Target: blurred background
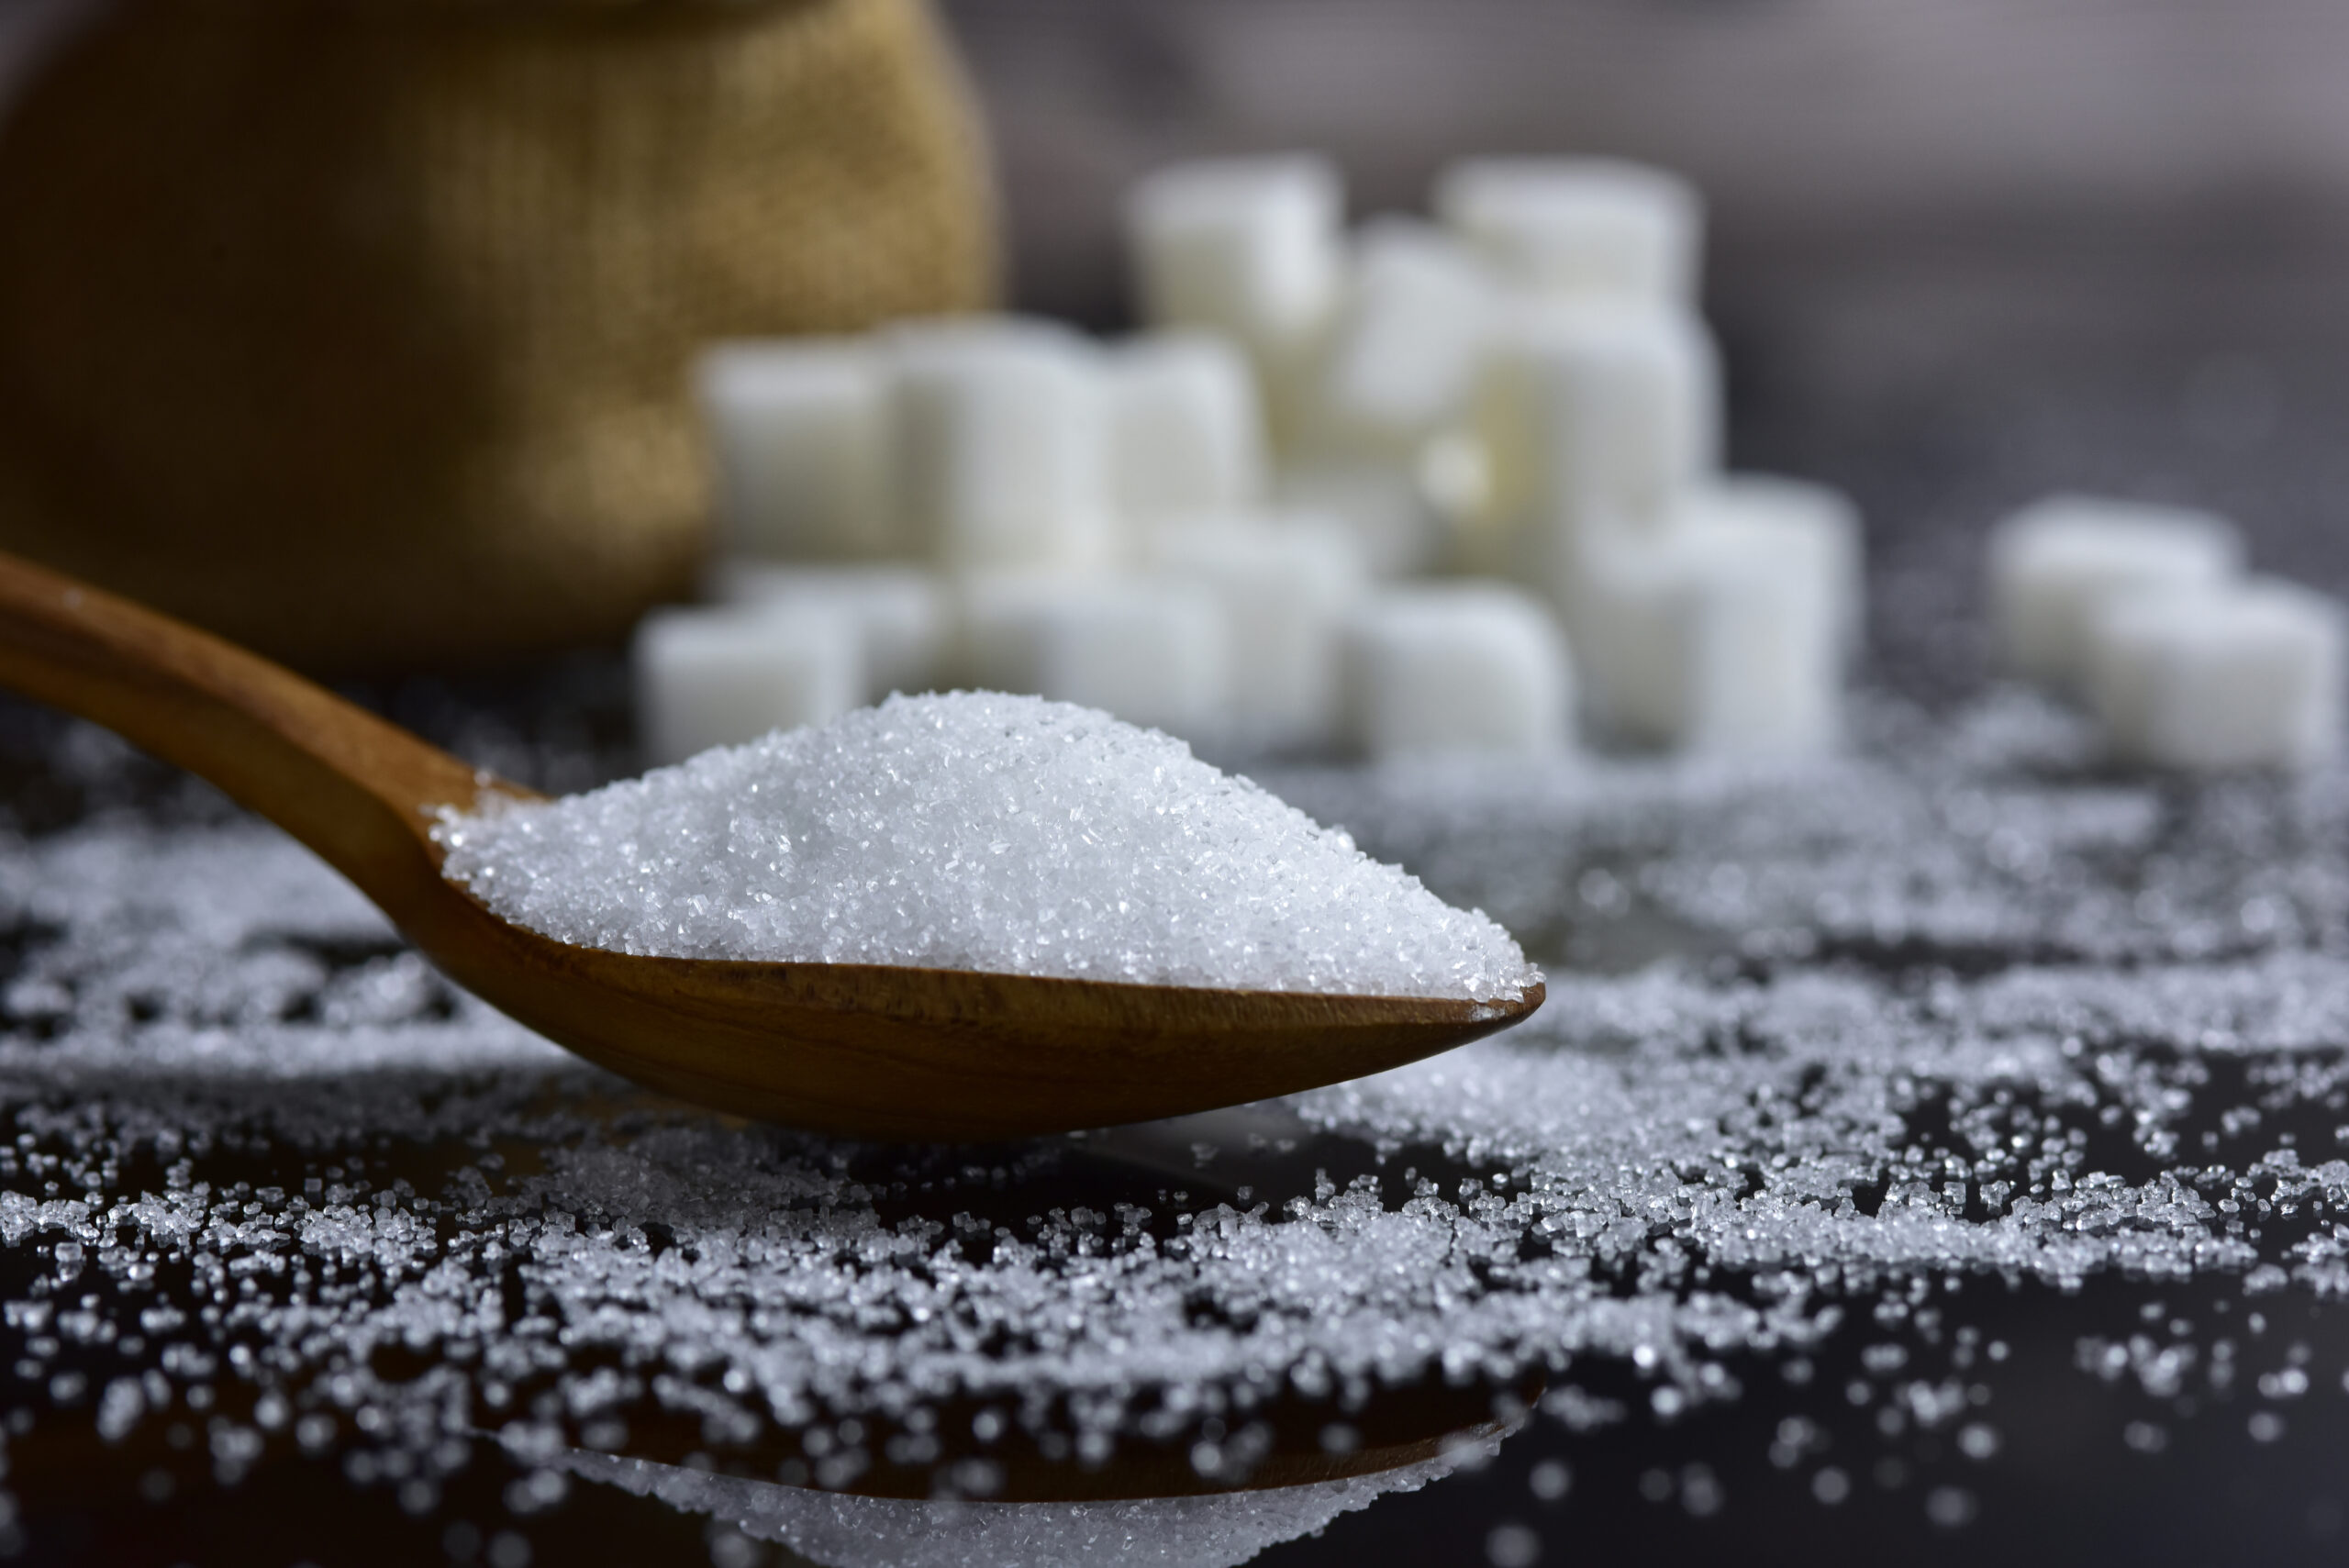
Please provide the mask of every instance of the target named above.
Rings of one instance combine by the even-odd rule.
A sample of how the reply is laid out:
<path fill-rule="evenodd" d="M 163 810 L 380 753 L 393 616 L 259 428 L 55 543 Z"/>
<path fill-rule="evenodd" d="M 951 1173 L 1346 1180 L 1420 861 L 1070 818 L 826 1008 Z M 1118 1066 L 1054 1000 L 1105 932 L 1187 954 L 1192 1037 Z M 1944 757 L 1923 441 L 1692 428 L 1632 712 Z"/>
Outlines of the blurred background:
<path fill-rule="evenodd" d="M 1951 617 L 1973 603 L 1978 529 L 2009 505 L 2054 486 L 2213 506 L 2247 526 L 2256 564 L 2335 589 L 2349 579 L 2332 523 L 2349 462 L 2331 436 L 2349 413 L 2349 316 L 2339 300 L 2349 249 L 2349 100 L 2338 91 L 2349 13 L 2318 0 L 2255 0 L 2222 8 L 2167 0 L 944 0 L 938 11 L 982 111 L 1010 302 L 1106 329 L 1132 319 L 1117 237 L 1119 193 L 1153 165 L 1202 153 L 1324 149 L 1342 164 L 1353 215 L 1422 209 L 1432 173 L 1472 151 L 1609 153 L 1658 163 L 1692 178 L 1709 204 L 1705 306 L 1727 352 L 1731 465 L 1809 475 L 1853 491 L 1868 523 L 1880 673 L 1926 693 L 1973 680 L 1980 652 Z M 707 318 L 728 334 L 839 324 L 982 297 L 985 239 L 951 222 L 897 248 L 947 255 L 930 276 L 800 309 L 735 300 Z M 484 4 L 426 11 L 489 32 L 549 13 L 593 16 L 601 33 L 787 26 L 674 17 L 863 14 L 867 19 L 902 6 Z M 21 97 L 58 39 L 106 10 L 104 0 L 8 0 L 0 6 L 0 91 Z M 871 52 L 817 86 L 770 76 L 768 88 L 837 156 L 842 127 L 874 105 Z M 681 481 L 628 489 L 661 458 L 573 487 L 618 496 L 683 540 L 699 495 Z M 770 206 L 777 251 L 858 206 L 853 188 Z M 72 319 L 33 270 L 32 309 L 0 321 L 0 354 L 53 352 L 27 320 Z M 17 204 L 16 250 L 50 230 L 64 264 L 138 236 L 25 219 Z M 188 6 L 195 17 L 395 15 L 365 4 Z M 166 506 L 119 537 L 161 562 L 184 528 Z M 674 594 L 690 550 L 676 544 L 628 568 Z M 0 385 L 18 448 L 63 445 Z M 948 143 L 975 132 L 932 117 L 932 179 L 957 181 Z M 176 558 L 127 584 L 169 594 L 205 567 Z M 578 629 L 610 636 L 626 623 L 627 606 L 584 612 Z M 521 509 L 593 513 L 570 492 L 523 496 Z M 140 388 L 94 355 L 100 392 L 132 397 Z M 513 293 L 534 299 L 561 268 L 543 260 Z M 272 418 L 300 418 L 321 394 L 307 384 Z M 166 290 L 157 315 L 203 305 Z M 185 383 L 153 387 L 187 405 Z"/>
<path fill-rule="evenodd" d="M 1692 178 L 1709 204 L 1705 306 L 1727 353 L 1730 465 L 1815 476 L 1853 491 L 1870 528 L 1876 652 L 1900 684 L 1938 688 L 1979 677 L 1980 649 L 1947 619 L 1976 602 L 1981 529 L 2011 506 L 2058 486 L 2213 506 L 2244 524 L 2258 564 L 2336 590 L 2349 581 L 2338 523 L 2349 484 L 2349 11 L 2311 0 L 2254 0 L 2221 9 L 2176 0 L 950 0 L 945 14 L 987 108 L 1004 195 L 1013 294 L 1024 304 L 1108 326 L 1127 318 L 1116 233 L 1117 193 L 1144 169 L 1179 156 L 1272 148 L 1325 148 L 1344 164 L 1355 213 L 1423 209 L 1433 172 L 1464 151 L 1599 152 L 1656 162 Z"/>

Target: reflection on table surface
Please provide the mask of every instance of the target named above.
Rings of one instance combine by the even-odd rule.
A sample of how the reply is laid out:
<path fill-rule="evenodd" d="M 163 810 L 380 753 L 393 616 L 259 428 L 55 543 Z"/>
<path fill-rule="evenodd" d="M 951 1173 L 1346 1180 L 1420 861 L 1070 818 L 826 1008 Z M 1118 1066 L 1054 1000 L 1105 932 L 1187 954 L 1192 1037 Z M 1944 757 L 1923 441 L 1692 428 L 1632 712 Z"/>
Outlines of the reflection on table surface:
<path fill-rule="evenodd" d="M 679 1510 L 726 1522 L 748 1538 L 779 1544 L 824 1568 L 1084 1568 L 1104 1562 L 1163 1564 L 1171 1568 L 1225 1568 L 1249 1562 L 1271 1546 L 1319 1532 L 1340 1515 L 1360 1510 L 1386 1494 L 1414 1492 L 1464 1464 L 1490 1460 L 1502 1437 L 1498 1427 L 1489 1426 L 1461 1436 L 1431 1459 L 1344 1479 L 1220 1494 L 1081 1502 L 1015 1503 L 864 1497 L 776 1485 L 585 1451 L 567 1450 L 550 1457 L 550 1464 L 578 1479 L 658 1499 Z"/>
<path fill-rule="evenodd" d="M 1187 1120 L 973 1151 L 831 1144 L 670 1106 L 578 1064 L 452 992 L 301 851 L 97 742 L 50 731 L 17 787 L 80 796 L 0 849 L 0 1372 L 7 1385 L 5 1544 L 38 1561 L 684 1562 L 1046 1561 L 1052 1549 L 1131 1561 L 1441 1562 L 1711 1558 L 1753 1532 L 1802 1540 L 1819 1561 L 2043 1559 L 2089 1543 L 2164 1559 L 2253 1539 L 2279 1561 L 2338 1537 L 2336 1455 L 2349 1437 L 2339 1131 L 2349 1117 L 2349 776 L 2176 786 L 2100 772 L 2061 709 L 1998 695 L 1943 719 L 1878 702 L 1852 755 L 1800 769 L 1730 772 L 1598 761 L 1574 772 L 1297 771 L 1275 785 L 1568 961 L 1534 1026 L 1381 1079 Z M 1447 1433 L 1523 1419 L 1498 1453 L 1442 1451 Z"/>

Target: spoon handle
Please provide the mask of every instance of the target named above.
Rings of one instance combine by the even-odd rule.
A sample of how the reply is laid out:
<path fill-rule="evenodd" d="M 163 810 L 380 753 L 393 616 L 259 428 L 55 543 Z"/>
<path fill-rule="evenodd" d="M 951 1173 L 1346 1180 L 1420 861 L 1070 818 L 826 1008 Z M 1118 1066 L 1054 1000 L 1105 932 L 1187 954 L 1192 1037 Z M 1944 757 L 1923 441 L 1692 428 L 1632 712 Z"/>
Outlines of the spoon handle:
<path fill-rule="evenodd" d="M 285 828 L 402 920 L 418 867 L 424 828 L 438 806 L 469 806 L 484 780 L 462 762 L 282 667 L 191 626 L 6 553 L 0 553 L 0 685 L 106 727 L 149 752 L 209 780 L 239 803 Z"/>

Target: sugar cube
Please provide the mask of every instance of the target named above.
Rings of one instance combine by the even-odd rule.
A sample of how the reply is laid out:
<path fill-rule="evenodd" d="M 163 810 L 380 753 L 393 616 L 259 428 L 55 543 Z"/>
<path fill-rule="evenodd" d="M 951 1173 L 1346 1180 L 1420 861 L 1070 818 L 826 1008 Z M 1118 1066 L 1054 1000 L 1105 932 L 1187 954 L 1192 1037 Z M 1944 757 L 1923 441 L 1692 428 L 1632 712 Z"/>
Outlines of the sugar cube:
<path fill-rule="evenodd" d="M 775 729 L 828 722 L 857 706 L 865 683 L 862 643 L 855 627 L 838 614 L 816 611 L 783 617 L 731 607 L 656 610 L 640 623 L 631 650 L 640 742 L 654 765 L 674 762 L 712 747 L 741 743 Z"/>
<path fill-rule="evenodd" d="M 1551 611 L 1536 596 L 1508 584 L 1463 580 L 1386 589 L 1367 599 L 1347 622 L 1342 643 L 1350 738 L 1373 759 L 1457 751 L 1554 751 L 1569 744 L 1575 695 L 1573 666 Z"/>
<path fill-rule="evenodd" d="M 1576 541 L 1596 529 L 1653 529 L 1698 480 L 1717 466 L 1720 419 L 1720 368 L 1703 324 L 1684 313 L 1651 306 L 1536 305 L 1509 311 L 1497 325 L 1475 393 L 1474 419 L 1486 459 L 1487 506 L 1527 537 L 1532 572 L 1544 580 L 1572 568 Z"/>
<path fill-rule="evenodd" d="M 1321 457 L 1286 462 L 1275 471 L 1272 489 L 1276 506 L 1283 511 L 1319 516 L 1338 523 L 1353 534 L 1366 563 L 1380 577 L 1404 576 L 1426 571 L 1442 559 L 1446 526 L 1429 491 L 1424 463 L 1411 460 Z"/>
<path fill-rule="evenodd" d="M 947 566 L 1073 565 L 1095 562 L 1114 552 L 1108 498 L 1107 425 L 1099 366 L 1092 346 L 1074 332 L 1042 322 L 1007 317 L 922 321 L 892 329 L 887 350 L 896 378 L 899 445 L 906 507 L 917 538 L 933 559 Z"/>
<path fill-rule="evenodd" d="M 1859 510 L 1849 496 L 1831 487 L 1808 481 L 1760 473 L 1730 473 L 1703 482 L 1682 501 L 1682 516 L 1709 518 L 1705 527 L 1758 530 L 1776 542 L 1776 548 L 1807 562 L 1827 600 L 1838 646 L 1846 656 L 1856 653 L 1865 632 L 1865 547 Z"/>
<path fill-rule="evenodd" d="M 1697 295 L 1703 225 L 1702 202 L 1688 182 L 1662 170 L 1622 161 L 1596 158 L 1485 158 L 1458 161 L 1442 173 L 1434 194 L 1434 207 L 1443 221 L 1480 248 L 1507 276 L 1541 292 L 1569 296 L 1600 295 L 1678 305 L 1691 304 Z"/>
<path fill-rule="evenodd" d="M 716 507 L 726 547 L 738 553 L 783 559 L 853 559 L 888 554 L 904 544 L 895 486 L 894 419 L 886 369 L 868 343 L 844 339 L 742 340 L 712 350 L 698 362 L 696 384 L 716 461 Z"/>
<path fill-rule="evenodd" d="M 1307 439 L 1333 450 L 1411 454 L 1461 411 L 1474 381 L 1495 298 L 1495 284 L 1478 258 L 1455 238 L 1412 219 L 1383 218 L 1364 227 L 1353 243 L 1348 288 L 1312 386 Z"/>
<path fill-rule="evenodd" d="M 720 561 L 711 571 L 708 584 L 711 597 L 720 602 L 772 615 L 798 616 L 810 613 L 845 617 L 856 629 L 862 640 L 865 678 L 863 700 L 875 701 L 894 691 L 912 693 L 930 689 L 939 678 L 949 640 L 950 625 L 944 587 L 936 573 L 914 565 L 794 566 L 736 558 Z"/>
<path fill-rule="evenodd" d="M 2243 542 L 2232 524 L 2210 512 L 2077 495 L 2056 495 L 2040 500 L 2003 519 L 1992 531 L 1988 553 L 1989 598 L 1995 634 L 2004 663 L 2019 675 L 2074 688 L 2085 681 L 2090 624 L 2106 596 L 2132 589 L 2212 584 L 2237 574 L 2243 561 Z"/>
<path fill-rule="evenodd" d="M 1119 347 L 1106 360 L 1111 501 L 1120 517 L 1135 524 L 1193 513 L 1216 513 L 1252 505 L 1262 498 L 1265 484 L 1264 431 L 1257 391 L 1246 361 L 1228 340 L 1203 332 L 1167 332 L 1144 335 Z"/>
<path fill-rule="evenodd" d="M 1128 194 L 1125 216 L 1128 243 L 1145 317 L 1154 325 L 1201 328 L 1231 337 L 1259 356 L 1288 353 L 1320 331 L 1338 297 L 1341 273 L 1342 188 L 1334 164 L 1317 155 L 1277 155 L 1187 161 L 1163 168 L 1141 180 Z"/>
<path fill-rule="evenodd" d="M 1695 751 L 1749 754 L 1810 751 L 1831 745 L 1841 728 L 1841 660 L 1832 600 L 1815 559 L 1787 548 L 1774 532 L 1699 516 L 1684 518 L 1663 535 L 1601 539 L 1587 552 L 1568 602 L 1568 624 L 1596 719 L 1615 736 L 1634 742 Z"/>
<path fill-rule="evenodd" d="M 2342 606 L 2331 597 L 2277 579 L 2254 579 L 2210 584 L 2131 588 L 2105 595 L 2090 621 L 2087 661 L 2088 694 L 2112 751 L 2121 761 L 2192 771 L 2308 767 L 2340 752 L 2343 695 L 2344 627 Z"/>
<path fill-rule="evenodd" d="M 1339 730 L 1340 709 L 1336 638 L 1345 617 L 1368 590 L 1368 573 L 1357 538 L 1342 526 L 1308 516 L 1281 515 L 1188 520 L 1151 531 L 1143 558 L 1150 568 L 1167 578 L 1197 584 L 1215 595 L 1223 611 L 1229 637 L 1230 682 L 1223 739 L 1243 750 L 1278 751 L 1323 748 L 1334 743 Z"/>
<path fill-rule="evenodd" d="M 970 687 L 1035 695 L 1100 709 L 1126 721 L 1196 740 L 1219 735 L 1230 681 L 1228 630 L 1217 595 L 1196 584 L 1130 576 L 1008 570 L 970 573 L 960 585 L 957 676 Z"/>

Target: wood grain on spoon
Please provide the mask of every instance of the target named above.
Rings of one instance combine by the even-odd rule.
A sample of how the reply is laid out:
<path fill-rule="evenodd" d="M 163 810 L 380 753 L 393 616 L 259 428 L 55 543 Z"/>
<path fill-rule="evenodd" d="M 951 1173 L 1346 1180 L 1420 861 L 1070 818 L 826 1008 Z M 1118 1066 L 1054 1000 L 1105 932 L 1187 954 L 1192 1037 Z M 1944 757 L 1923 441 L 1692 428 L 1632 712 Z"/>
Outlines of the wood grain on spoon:
<path fill-rule="evenodd" d="M 197 773 L 295 837 L 349 879 L 449 976 L 502 1011 L 583 1057 L 650 1085 L 721 1111 L 853 1137 L 969 1140 L 1108 1125 L 1238 1104 L 1383 1071 L 1508 1026 L 1541 1005 L 1541 986 L 1510 1003 L 1171 987 L 907 967 L 650 958 L 569 945 L 505 921 L 443 876 L 430 826 L 443 809 L 471 810 L 488 794 L 534 798 L 278 666 L 210 635 L 41 568 L 0 554 L 0 684 L 109 728 L 155 755 Z"/>

